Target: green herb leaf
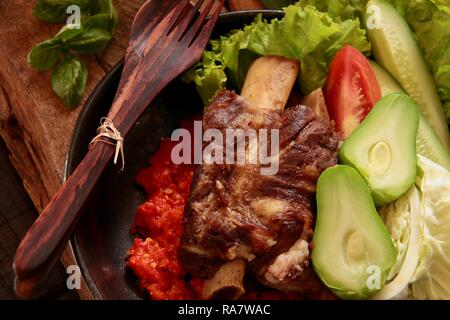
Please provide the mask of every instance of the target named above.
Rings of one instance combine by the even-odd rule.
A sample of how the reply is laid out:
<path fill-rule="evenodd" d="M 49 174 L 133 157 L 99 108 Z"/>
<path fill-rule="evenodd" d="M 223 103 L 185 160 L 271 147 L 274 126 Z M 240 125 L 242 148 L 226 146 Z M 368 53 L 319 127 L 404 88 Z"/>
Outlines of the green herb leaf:
<path fill-rule="evenodd" d="M 110 18 L 112 23 L 111 29 L 107 29 L 111 32 L 112 32 L 114 31 L 118 23 L 118 15 L 116 10 L 113 4 L 112 0 L 99 0 L 99 13 L 101 14 L 105 14 L 109 15 Z"/>
<path fill-rule="evenodd" d="M 78 29 L 76 28 L 70 28 L 66 25 L 54 36 L 53 41 L 62 45 L 63 47 L 69 41 L 74 38 L 84 33 L 84 28 L 82 27 Z"/>
<path fill-rule="evenodd" d="M 90 7 L 96 3 L 98 1 L 86 0 L 44 0 L 45 3 L 52 6 L 56 7 L 57 6 L 66 8 L 72 5 L 76 5 L 80 7 L 81 9 Z"/>
<path fill-rule="evenodd" d="M 67 8 L 72 5 L 76 5 L 80 7 L 83 11 L 87 11 L 98 10 L 97 1 L 85 0 L 38 0 L 33 12 L 34 16 L 43 21 L 51 23 L 56 23 L 64 21 L 67 16 Z"/>
<path fill-rule="evenodd" d="M 28 61 L 34 69 L 41 70 L 48 70 L 52 68 L 55 64 L 61 57 L 62 52 L 61 48 L 58 44 L 54 44 L 51 40 L 47 40 L 35 46 L 30 52 L 28 56 Z"/>
<path fill-rule="evenodd" d="M 81 53 L 91 54 L 100 52 L 104 49 L 110 40 L 112 36 L 109 32 L 103 29 L 93 28 L 95 29 L 90 29 L 82 33 L 71 39 L 66 43 L 69 48 Z"/>
<path fill-rule="evenodd" d="M 30 63 L 35 69 L 46 70 L 50 69 L 65 55 L 64 59 L 57 65 L 53 71 L 51 80 L 53 89 L 67 107 L 75 107 L 79 102 L 87 81 L 88 71 L 84 62 L 70 53 L 94 54 L 103 50 L 111 39 L 118 22 L 118 16 L 112 0 L 38 0 L 34 10 L 34 15 L 44 21 L 53 23 L 62 22 L 68 17 L 67 8 L 72 5 L 78 5 L 81 10 L 81 28 L 76 28 L 65 26 L 52 38 L 38 45 L 32 49 L 28 57 Z"/>
<path fill-rule="evenodd" d="M 57 66 L 54 70 L 51 77 L 52 87 L 54 91 L 62 100 L 67 107 L 72 108 L 76 107 L 79 103 L 87 81 L 88 75 L 88 70 L 86 64 L 78 58 L 72 55 L 68 54 Z"/>
<path fill-rule="evenodd" d="M 61 22 L 65 19 L 66 15 L 66 8 L 64 7 L 51 5 L 44 0 L 38 0 L 36 6 L 34 7 L 33 14 L 34 16 L 43 21 L 50 23 L 56 23 Z"/>
<path fill-rule="evenodd" d="M 107 31 L 112 34 L 116 26 L 117 22 L 114 18 L 112 18 L 110 14 L 106 13 L 101 13 L 92 16 L 88 18 L 83 22 L 83 26 L 86 30 L 91 29 L 97 28 L 98 29 L 103 29 Z"/>

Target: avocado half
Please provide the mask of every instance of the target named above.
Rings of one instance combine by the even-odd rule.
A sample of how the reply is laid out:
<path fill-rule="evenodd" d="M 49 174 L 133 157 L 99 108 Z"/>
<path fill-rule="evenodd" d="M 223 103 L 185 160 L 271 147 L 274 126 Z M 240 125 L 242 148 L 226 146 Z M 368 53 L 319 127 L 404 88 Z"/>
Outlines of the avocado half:
<path fill-rule="evenodd" d="M 316 272 L 323 282 L 338 296 L 344 299 L 366 299 L 382 289 L 389 271 L 396 261 L 397 253 L 392 239 L 377 212 L 366 183 L 363 178 L 355 169 L 348 166 L 339 165 L 328 169 L 320 176 L 317 187 L 317 220 L 313 240 L 312 263 Z"/>

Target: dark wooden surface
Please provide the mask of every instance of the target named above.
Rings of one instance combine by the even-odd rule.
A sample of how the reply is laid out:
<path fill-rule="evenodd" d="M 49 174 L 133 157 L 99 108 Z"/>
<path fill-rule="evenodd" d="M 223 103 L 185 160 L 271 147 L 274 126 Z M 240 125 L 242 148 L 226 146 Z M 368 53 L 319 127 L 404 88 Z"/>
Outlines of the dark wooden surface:
<path fill-rule="evenodd" d="M 13 289 L 14 275 L 12 269 L 12 265 L 14 254 L 20 240 L 37 216 L 36 210 L 25 190 L 20 179 L 8 158 L 9 154 L 4 142 L 0 138 L 0 300 L 7 299 L 17 299 Z M 72 292 L 67 289 L 65 284 L 66 280 L 65 273 L 62 265 L 58 265 L 52 272 L 52 276 L 46 286 L 46 293 L 43 298 L 60 299 L 58 298 L 71 299 L 79 298 L 76 292 Z"/>

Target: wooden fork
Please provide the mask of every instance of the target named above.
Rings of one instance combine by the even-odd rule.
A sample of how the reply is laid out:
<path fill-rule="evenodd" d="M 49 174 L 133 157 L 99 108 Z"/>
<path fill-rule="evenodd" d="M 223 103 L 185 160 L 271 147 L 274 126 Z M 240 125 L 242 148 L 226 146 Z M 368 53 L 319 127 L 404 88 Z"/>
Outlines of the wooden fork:
<path fill-rule="evenodd" d="M 128 133 L 145 109 L 164 87 L 199 60 L 213 30 L 223 4 L 223 0 L 199 0 L 193 5 L 187 0 L 149 0 L 144 4 L 135 17 L 132 27 L 129 46 L 126 54 L 124 68 L 114 102 L 107 117 L 112 120 L 116 129 L 124 136 Z M 13 265 L 16 276 L 15 283 L 16 292 L 20 297 L 27 298 L 36 297 L 50 272 L 63 251 L 75 227 L 83 205 L 115 152 L 115 147 L 104 143 L 95 143 L 80 164 L 62 187 L 56 194 L 29 230 L 18 247 Z M 199 14 L 199 7 L 203 8 Z"/>

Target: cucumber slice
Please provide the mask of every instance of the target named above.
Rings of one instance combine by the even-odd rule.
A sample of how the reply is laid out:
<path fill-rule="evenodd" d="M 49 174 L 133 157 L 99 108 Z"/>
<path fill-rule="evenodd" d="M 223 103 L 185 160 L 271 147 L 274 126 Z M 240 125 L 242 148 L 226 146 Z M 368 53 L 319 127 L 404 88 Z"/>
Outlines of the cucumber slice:
<path fill-rule="evenodd" d="M 417 136 L 416 145 L 416 152 L 419 154 L 440 165 L 446 169 L 450 172 L 450 155 L 444 147 L 431 126 L 429 124 L 423 116 L 420 116 L 419 125 Z"/>
<path fill-rule="evenodd" d="M 444 167 L 450 172 L 450 155 L 444 147 L 429 124 L 421 114 L 420 116 L 419 125 L 416 142 L 416 152 L 421 155 Z M 403 92 L 403 90 L 400 86 L 386 70 L 375 62 L 370 61 L 372 67 L 379 83 L 383 96 L 397 92 Z"/>
<path fill-rule="evenodd" d="M 403 89 L 387 70 L 375 62 L 370 60 L 369 61 L 369 62 L 374 72 L 380 86 L 382 94 L 382 96 L 385 96 L 389 94 L 397 92 L 400 93 L 404 93 Z"/>
<path fill-rule="evenodd" d="M 417 43 L 406 21 L 400 15 L 391 4 L 383 0 L 372 0 L 368 2 L 365 20 L 366 22 L 368 37 L 372 44 L 373 53 L 377 62 L 378 62 L 390 72 L 410 96 L 419 106 L 424 116 L 435 131 L 445 148 L 450 152 L 450 137 L 447 123 L 439 97 L 437 93 L 436 86 L 424 60 Z"/>

